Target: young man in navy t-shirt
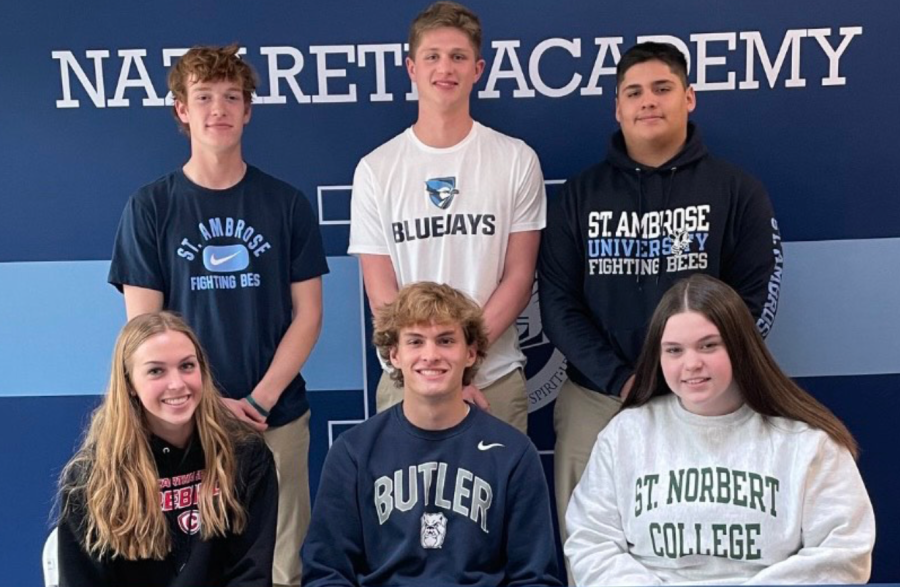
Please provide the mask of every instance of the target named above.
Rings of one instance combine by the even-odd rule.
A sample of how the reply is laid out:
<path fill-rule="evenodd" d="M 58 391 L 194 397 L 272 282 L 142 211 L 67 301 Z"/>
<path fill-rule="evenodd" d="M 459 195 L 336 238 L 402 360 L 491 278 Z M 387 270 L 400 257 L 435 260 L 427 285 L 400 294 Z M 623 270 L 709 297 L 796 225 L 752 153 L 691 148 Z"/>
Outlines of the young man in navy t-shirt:
<path fill-rule="evenodd" d="M 175 99 L 174 114 L 191 144 L 191 157 L 181 168 L 139 189 L 128 201 L 118 229 L 108 281 L 124 292 L 127 317 L 164 309 L 180 312 L 199 335 L 225 403 L 234 415 L 263 433 L 275 457 L 279 480 L 279 520 L 273 577 L 276 585 L 300 585 L 299 551 L 309 520 L 309 495 L 307 474 L 309 408 L 300 371 L 318 338 L 322 316 L 322 275 L 328 271 L 318 227 L 307 198 L 295 188 L 247 164 L 242 157 L 242 132 L 251 117 L 251 96 L 257 84 L 250 66 L 237 57 L 238 47 L 196 47 L 187 52 L 171 70 L 168 83 Z"/>

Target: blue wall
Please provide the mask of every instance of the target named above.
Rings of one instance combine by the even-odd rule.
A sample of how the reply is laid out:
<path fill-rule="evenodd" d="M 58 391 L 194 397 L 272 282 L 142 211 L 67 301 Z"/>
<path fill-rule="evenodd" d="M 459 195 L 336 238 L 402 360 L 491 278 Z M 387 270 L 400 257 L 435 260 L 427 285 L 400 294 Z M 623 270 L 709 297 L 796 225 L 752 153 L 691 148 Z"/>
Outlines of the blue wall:
<path fill-rule="evenodd" d="M 40 586 L 40 550 L 48 529 L 56 474 L 73 450 L 88 415 L 104 388 L 112 342 L 124 319 L 121 298 L 104 280 L 113 236 L 125 200 L 137 188 L 185 162 L 189 151 L 165 104 L 166 56 L 195 44 L 240 41 L 263 80 L 245 140 L 247 160 L 303 189 L 319 214 L 332 272 L 326 279 L 326 322 L 322 339 L 305 369 L 314 413 L 311 480 L 314 488 L 329 440 L 373 411 L 370 393 L 378 372 L 367 339 L 358 264 L 346 254 L 349 186 L 357 159 L 414 121 L 416 106 L 400 59 L 409 21 L 426 2 L 264 2 L 219 1 L 84 4 L 42 0 L 5 6 L 0 29 L 0 403 L 6 422 L 0 431 L 0 504 L 0 585 Z M 759 176 L 771 192 L 785 242 L 786 268 L 778 320 L 768 343 L 786 369 L 849 424 L 863 448 L 860 464 L 880 521 L 873 580 L 899 582 L 900 508 L 890 494 L 899 475 L 892 425 L 900 413 L 900 264 L 900 206 L 893 178 L 900 167 L 900 119 L 895 110 L 900 83 L 893 60 L 900 14 L 890 2 L 684 0 L 674 5 L 640 0 L 624 2 L 472 1 L 484 21 L 487 68 L 473 101 L 473 114 L 485 124 L 525 139 L 540 155 L 551 198 L 558 182 L 602 158 L 614 122 L 614 53 L 646 35 L 670 35 L 682 41 L 692 57 L 692 79 L 700 91 L 694 116 L 713 152 Z M 518 324 L 529 359 L 532 435 L 548 466 L 552 457 L 551 415 L 562 359 L 545 340 L 533 305 Z"/>

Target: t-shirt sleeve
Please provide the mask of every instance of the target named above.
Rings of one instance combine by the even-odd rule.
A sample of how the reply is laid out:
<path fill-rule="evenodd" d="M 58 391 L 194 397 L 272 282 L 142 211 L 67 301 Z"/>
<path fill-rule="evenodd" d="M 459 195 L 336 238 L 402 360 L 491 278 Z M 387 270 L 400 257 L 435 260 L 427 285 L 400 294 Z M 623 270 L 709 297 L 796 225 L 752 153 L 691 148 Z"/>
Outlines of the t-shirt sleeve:
<path fill-rule="evenodd" d="M 516 188 L 515 203 L 511 232 L 520 232 L 544 229 L 546 222 L 546 192 L 543 175 L 538 157 L 531 147 L 523 144 L 517 172 L 519 182 Z"/>
<path fill-rule="evenodd" d="M 129 199 L 121 217 L 114 243 L 108 281 L 121 291 L 123 285 L 131 285 L 165 292 L 166 284 L 159 251 L 157 220 L 157 215 L 151 200 L 143 196 L 143 192 L 138 192 Z"/>
<path fill-rule="evenodd" d="M 291 282 L 300 282 L 327 274 L 329 270 L 326 259 L 321 235 L 317 221 L 308 200 L 302 193 L 298 193 L 294 207 L 294 216 L 292 224 L 291 263 Z"/>
<path fill-rule="evenodd" d="M 366 254 L 389 255 L 390 253 L 382 228 L 381 213 L 378 208 L 378 187 L 371 169 L 363 159 L 357 166 L 354 175 L 351 200 L 351 209 L 350 232 L 348 254 Z"/>

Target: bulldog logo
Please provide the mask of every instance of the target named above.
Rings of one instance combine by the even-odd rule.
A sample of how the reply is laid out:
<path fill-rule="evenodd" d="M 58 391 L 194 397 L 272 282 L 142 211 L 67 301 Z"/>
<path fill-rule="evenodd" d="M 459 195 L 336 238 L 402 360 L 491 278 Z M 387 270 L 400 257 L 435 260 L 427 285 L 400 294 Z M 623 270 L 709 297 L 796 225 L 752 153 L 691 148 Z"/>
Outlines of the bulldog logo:
<path fill-rule="evenodd" d="M 424 513 L 421 519 L 421 544 L 424 549 L 440 549 L 443 545 L 446 533 L 447 518 L 441 513 Z"/>

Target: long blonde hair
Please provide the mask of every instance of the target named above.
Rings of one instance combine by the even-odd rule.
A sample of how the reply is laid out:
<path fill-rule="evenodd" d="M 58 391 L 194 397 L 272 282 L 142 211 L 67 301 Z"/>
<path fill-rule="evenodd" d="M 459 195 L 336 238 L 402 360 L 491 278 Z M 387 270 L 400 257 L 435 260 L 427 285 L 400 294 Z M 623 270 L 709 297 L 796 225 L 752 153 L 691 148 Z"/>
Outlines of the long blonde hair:
<path fill-rule="evenodd" d="M 198 497 L 202 539 L 224 536 L 226 532 L 241 533 L 246 525 L 246 514 L 236 495 L 236 467 L 235 445 L 254 434 L 229 413 L 215 388 L 206 356 L 193 332 L 181 318 L 168 311 L 135 316 L 122 330 L 115 344 L 108 390 L 101 404 L 94 412 L 81 448 L 65 467 L 60 477 L 60 493 L 63 497 L 61 517 L 65 517 L 76 504 L 84 509 L 83 545 L 88 553 L 99 558 L 110 556 L 129 560 L 150 559 L 163 560 L 171 550 L 171 538 L 168 524 L 160 505 L 158 473 L 149 440 L 150 435 L 143 407 L 131 384 L 130 373 L 134 352 L 151 337 L 166 331 L 181 332 L 194 344 L 202 381 L 201 395 L 193 418 L 205 457 L 205 467 Z"/>

